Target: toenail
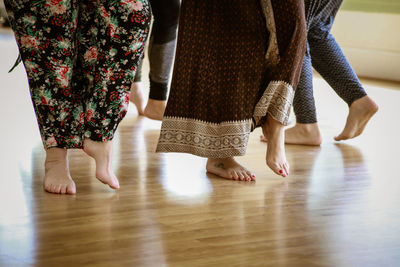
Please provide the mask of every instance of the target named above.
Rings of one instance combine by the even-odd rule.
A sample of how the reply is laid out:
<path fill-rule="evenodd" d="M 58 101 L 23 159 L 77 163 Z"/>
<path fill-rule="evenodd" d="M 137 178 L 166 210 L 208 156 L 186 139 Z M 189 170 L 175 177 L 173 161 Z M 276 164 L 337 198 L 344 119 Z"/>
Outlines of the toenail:
<path fill-rule="evenodd" d="M 279 173 L 283 174 L 281 173 L 283 173 L 282 169 L 278 171 L 280 172 Z"/>

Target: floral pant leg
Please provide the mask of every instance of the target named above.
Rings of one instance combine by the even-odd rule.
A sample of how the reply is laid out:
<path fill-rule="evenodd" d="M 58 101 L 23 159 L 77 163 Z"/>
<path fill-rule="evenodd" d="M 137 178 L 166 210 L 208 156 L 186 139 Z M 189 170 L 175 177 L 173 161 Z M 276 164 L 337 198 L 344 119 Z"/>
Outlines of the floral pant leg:
<path fill-rule="evenodd" d="M 84 126 L 84 118 L 77 119 L 73 116 L 77 110 L 84 110 L 78 95 L 72 93 L 71 81 L 75 58 L 76 45 L 74 41 L 76 37 L 77 15 L 77 4 L 71 1 L 55 6 L 50 1 L 6 0 L 5 3 L 11 23 L 27 73 L 30 87 L 32 100 L 44 145 L 47 148 L 54 146 L 65 147 L 80 146 L 82 135 L 82 130 Z"/>
<path fill-rule="evenodd" d="M 126 114 L 129 101 L 130 87 L 135 75 L 137 66 L 143 54 L 149 30 L 151 13 L 148 1 L 142 0 L 136 1 L 132 0 L 116 1 L 101 1 L 91 0 L 81 5 L 81 17 L 82 23 L 79 23 L 78 37 L 79 47 L 83 51 L 78 54 L 78 65 L 82 66 L 84 74 L 90 82 L 90 86 L 86 88 L 84 101 L 85 115 L 85 130 L 84 137 L 97 141 L 106 141 L 112 139 L 119 123 Z"/>
<path fill-rule="evenodd" d="M 81 148 L 84 136 L 96 141 L 111 140 L 119 123 L 126 113 L 127 101 L 127 93 L 138 61 L 141 56 L 148 33 L 150 10 L 147 0 L 102 1 L 52 0 L 35 1 L 23 0 L 5 1 L 5 2 L 28 76 L 32 99 L 45 148 L 55 147 L 74 148 Z"/>

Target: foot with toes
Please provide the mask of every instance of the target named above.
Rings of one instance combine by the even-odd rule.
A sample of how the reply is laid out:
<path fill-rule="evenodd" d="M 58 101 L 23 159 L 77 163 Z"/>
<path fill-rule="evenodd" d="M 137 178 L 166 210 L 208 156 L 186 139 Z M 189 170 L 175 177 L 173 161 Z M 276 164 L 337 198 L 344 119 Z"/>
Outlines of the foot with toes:
<path fill-rule="evenodd" d="M 256 181 L 256 176 L 251 172 L 242 166 L 232 157 L 229 158 L 209 158 L 207 161 L 206 168 L 207 172 L 211 173 L 223 178 L 232 180 L 245 181 Z"/>
<path fill-rule="evenodd" d="M 285 150 L 285 137 L 284 126 L 273 118 L 269 116 L 267 120 L 262 127 L 263 133 L 265 137 L 268 141 L 268 145 L 267 149 L 266 160 L 267 165 L 277 174 L 283 177 L 287 177 L 289 174 L 289 165 L 286 159 Z"/>
<path fill-rule="evenodd" d="M 51 193 L 60 194 L 76 194 L 76 187 L 74 182 L 70 174 L 68 164 L 67 150 L 62 148 L 53 147 L 47 150 L 46 151 L 45 170 L 45 174 L 44 178 L 43 183 L 44 190 Z"/>
<path fill-rule="evenodd" d="M 112 169 L 112 141 L 103 142 L 99 142 L 93 141 L 89 139 L 85 139 L 84 142 L 84 149 L 83 147 L 84 152 L 90 156 L 95 160 L 96 166 L 96 178 L 105 184 L 109 185 L 112 189 L 119 189 L 119 182 L 117 178 Z"/>
<path fill-rule="evenodd" d="M 338 141 L 354 138 L 360 135 L 363 131 L 368 122 L 372 117 L 378 110 L 378 106 L 369 96 L 365 96 L 353 102 L 350 107 L 349 112 L 344 129 L 338 136 L 334 137 L 335 140 Z"/>

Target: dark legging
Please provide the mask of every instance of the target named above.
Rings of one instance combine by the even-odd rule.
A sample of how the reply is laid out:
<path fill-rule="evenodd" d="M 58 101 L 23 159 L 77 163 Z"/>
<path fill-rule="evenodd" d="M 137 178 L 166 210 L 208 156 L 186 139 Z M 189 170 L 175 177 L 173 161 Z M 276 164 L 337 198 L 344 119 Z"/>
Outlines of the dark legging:
<path fill-rule="evenodd" d="M 305 0 L 306 16 L 308 32 L 308 41 L 306 54 L 303 62 L 303 66 L 299 84 L 296 90 L 293 103 L 297 123 L 317 123 L 316 109 L 313 94 L 313 89 L 312 80 L 313 76 L 312 67 L 324 78 L 335 91 L 349 106 L 356 100 L 366 95 L 366 94 L 355 73 L 343 53 L 340 47 L 330 32 L 332 26 L 337 12 L 342 4 L 343 0 Z"/>
<path fill-rule="evenodd" d="M 167 100 L 168 88 L 174 57 L 176 45 L 177 30 L 179 14 L 180 0 L 150 0 L 150 2 L 153 13 L 154 20 L 151 33 L 148 53 L 150 65 L 150 74 L 149 72 L 150 87 L 149 98 L 156 100 Z M 135 78 L 135 82 L 141 81 L 141 64 L 139 69 Z"/>

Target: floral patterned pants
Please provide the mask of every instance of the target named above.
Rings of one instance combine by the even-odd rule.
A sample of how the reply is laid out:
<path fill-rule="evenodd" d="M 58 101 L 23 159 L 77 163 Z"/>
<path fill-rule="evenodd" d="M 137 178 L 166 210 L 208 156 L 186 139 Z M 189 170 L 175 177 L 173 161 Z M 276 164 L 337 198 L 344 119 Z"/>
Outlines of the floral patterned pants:
<path fill-rule="evenodd" d="M 82 148 L 84 137 L 96 141 L 112 140 L 118 125 L 125 115 L 129 101 L 130 86 L 135 74 L 138 63 L 143 53 L 149 30 L 151 11 L 147 0 L 87 0 L 83 1 L 73 0 L 4 0 L 27 73 L 33 102 L 45 149 L 52 147 L 71 148 Z"/>

